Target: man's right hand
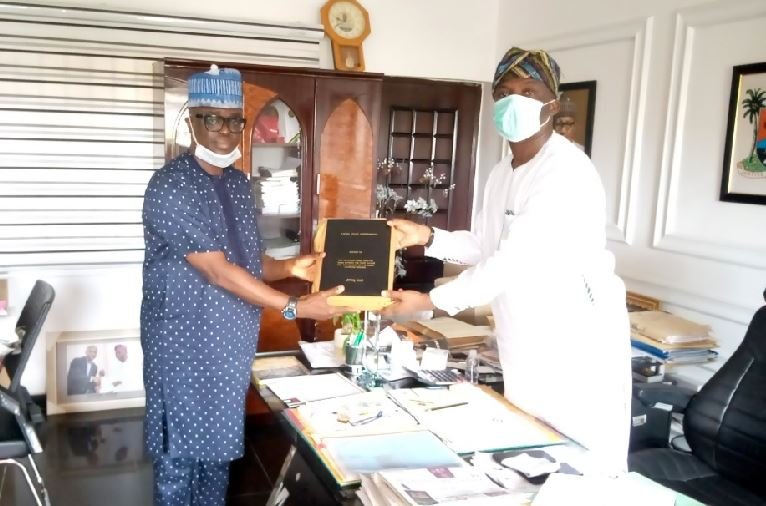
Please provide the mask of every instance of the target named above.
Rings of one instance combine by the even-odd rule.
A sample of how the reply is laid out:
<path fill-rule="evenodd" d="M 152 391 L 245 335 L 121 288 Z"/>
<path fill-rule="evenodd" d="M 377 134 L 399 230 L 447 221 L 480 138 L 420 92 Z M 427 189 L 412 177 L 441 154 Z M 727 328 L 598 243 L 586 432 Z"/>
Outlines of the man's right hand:
<path fill-rule="evenodd" d="M 395 219 L 387 221 L 387 224 L 392 227 L 395 235 L 397 249 L 400 249 L 412 246 L 425 245 L 430 237 L 431 232 L 431 228 L 425 225 L 415 223 L 408 220 Z"/>
<path fill-rule="evenodd" d="M 329 297 L 341 294 L 344 290 L 344 286 L 338 286 L 331 289 L 319 292 L 306 296 L 300 298 L 297 304 L 297 317 L 311 319 L 319 321 L 324 321 L 351 311 L 351 308 L 334 306 L 329 305 L 327 300 Z"/>

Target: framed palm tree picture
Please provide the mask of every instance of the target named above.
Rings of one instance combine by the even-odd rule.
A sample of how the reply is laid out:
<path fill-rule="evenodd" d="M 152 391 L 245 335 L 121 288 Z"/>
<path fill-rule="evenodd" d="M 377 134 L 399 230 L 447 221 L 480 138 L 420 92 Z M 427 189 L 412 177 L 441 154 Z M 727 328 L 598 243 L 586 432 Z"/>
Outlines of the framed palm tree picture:
<path fill-rule="evenodd" d="M 723 201 L 766 205 L 766 62 L 734 66 L 730 98 L 728 123 L 724 153 L 723 169 L 720 199 Z"/>

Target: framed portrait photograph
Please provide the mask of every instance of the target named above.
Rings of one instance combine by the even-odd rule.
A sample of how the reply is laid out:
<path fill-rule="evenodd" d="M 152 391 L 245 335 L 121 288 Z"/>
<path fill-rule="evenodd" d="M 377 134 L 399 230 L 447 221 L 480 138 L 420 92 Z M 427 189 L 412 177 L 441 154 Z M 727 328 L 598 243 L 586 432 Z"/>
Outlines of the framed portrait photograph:
<path fill-rule="evenodd" d="M 48 350 L 48 384 L 47 395 L 48 413 L 55 413 L 102 410 L 144 406 L 145 397 L 143 386 L 143 355 L 137 330 L 127 331 L 89 332 L 62 332 Z"/>
<path fill-rule="evenodd" d="M 591 155 L 596 99 L 597 81 L 584 81 L 583 82 L 565 83 L 559 84 L 560 95 L 559 99 L 561 106 L 560 112 L 554 118 L 554 130 L 575 144 L 589 156 Z"/>
<path fill-rule="evenodd" d="M 634 292 L 628 291 L 626 294 L 626 304 L 629 312 L 638 311 L 655 311 L 660 310 L 661 303 L 658 299 Z"/>
<path fill-rule="evenodd" d="M 736 66 L 733 69 L 732 83 L 729 102 L 728 118 L 724 154 L 720 200 L 732 202 L 766 205 L 766 62 Z"/>

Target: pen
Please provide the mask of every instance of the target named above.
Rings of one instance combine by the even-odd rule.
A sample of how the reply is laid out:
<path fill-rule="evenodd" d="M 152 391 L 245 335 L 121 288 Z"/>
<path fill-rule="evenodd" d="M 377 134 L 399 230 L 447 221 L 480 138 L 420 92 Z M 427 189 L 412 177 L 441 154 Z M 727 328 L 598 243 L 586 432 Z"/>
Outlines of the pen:
<path fill-rule="evenodd" d="M 364 425 L 370 423 L 383 416 L 383 412 L 379 410 L 376 414 L 360 420 L 351 422 L 350 423 L 351 426 L 355 426 Z"/>
<path fill-rule="evenodd" d="M 427 411 L 432 411 L 461 406 L 466 405 L 469 403 L 466 401 L 462 401 L 464 402 L 461 402 L 450 404 L 432 407 L 431 408 L 427 408 Z"/>

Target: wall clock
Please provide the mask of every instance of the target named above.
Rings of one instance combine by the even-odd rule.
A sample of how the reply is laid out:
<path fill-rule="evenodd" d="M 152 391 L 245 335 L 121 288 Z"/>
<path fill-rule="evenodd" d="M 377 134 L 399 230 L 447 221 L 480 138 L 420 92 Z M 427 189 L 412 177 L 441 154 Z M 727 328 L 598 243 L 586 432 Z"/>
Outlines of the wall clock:
<path fill-rule="evenodd" d="M 326 33 L 330 38 L 332 42 L 333 55 L 335 68 L 339 70 L 354 71 L 365 71 L 365 66 L 362 43 L 371 32 L 368 12 L 357 0 L 328 0 L 321 10 L 321 17 Z"/>

